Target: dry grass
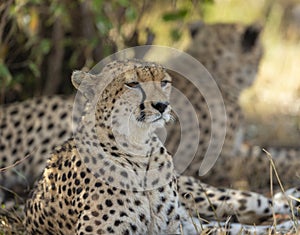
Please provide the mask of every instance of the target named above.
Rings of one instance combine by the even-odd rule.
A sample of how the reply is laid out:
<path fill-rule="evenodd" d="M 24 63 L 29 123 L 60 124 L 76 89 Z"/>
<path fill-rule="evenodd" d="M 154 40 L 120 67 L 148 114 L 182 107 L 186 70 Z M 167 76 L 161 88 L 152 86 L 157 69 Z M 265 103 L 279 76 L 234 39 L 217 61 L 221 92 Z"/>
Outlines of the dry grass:
<path fill-rule="evenodd" d="M 23 213 L 23 209 L 20 207 L 16 209 L 12 210 L 8 210 L 3 207 L 0 210 L 0 235 L 21 235 L 26 234 L 25 232 L 25 228 L 23 224 L 23 220 L 24 216 Z"/>

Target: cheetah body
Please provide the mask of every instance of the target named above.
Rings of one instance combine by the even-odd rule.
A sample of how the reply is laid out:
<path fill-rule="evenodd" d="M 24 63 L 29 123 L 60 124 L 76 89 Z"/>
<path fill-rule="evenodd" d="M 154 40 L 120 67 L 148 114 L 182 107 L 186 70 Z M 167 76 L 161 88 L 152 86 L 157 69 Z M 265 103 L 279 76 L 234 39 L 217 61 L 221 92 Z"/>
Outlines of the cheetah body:
<path fill-rule="evenodd" d="M 29 156 L 29 161 L 21 161 L 20 167 L 13 171 L 9 169 L 0 175 L 0 183 L 10 189 L 20 192 L 12 186 L 16 186 L 16 177 L 20 185 L 27 185 L 31 186 L 35 179 L 41 174 L 41 170 L 45 167 L 45 155 L 53 150 L 54 146 L 60 144 L 72 136 L 72 109 L 74 101 L 72 98 L 65 98 L 60 96 L 35 98 L 27 101 L 6 106 L 0 108 L 1 137 L 0 146 L 1 150 L 0 155 L 1 163 L 4 168 Z M 258 39 L 259 31 L 252 26 L 244 26 L 233 24 L 217 24 L 213 25 L 194 25 L 191 30 L 192 40 L 187 52 L 199 60 L 208 70 L 216 81 L 222 93 L 227 115 L 227 124 L 217 120 L 219 128 L 226 128 L 226 136 L 221 155 L 229 156 L 237 148 L 235 144 L 241 142 L 236 134 L 241 123 L 242 115 L 238 102 L 238 97 L 243 89 L 252 84 L 258 68 L 258 64 L 262 54 L 261 46 Z M 199 121 L 200 135 L 199 147 L 194 159 L 184 173 L 197 177 L 200 163 L 205 155 L 212 134 L 211 125 L 211 114 L 204 97 L 187 79 L 173 76 L 173 85 L 187 97 L 194 107 Z M 175 155 L 180 139 L 180 125 L 176 123 L 168 126 L 168 137 L 166 143 L 168 151 Z M 222 156 L 217 162 L 215 167 L 204 177 L 205 181 L 219 185 L 221 180 L 226 182 L 226 176 L 218 174 L 219 168 L 231 168 Z M 189 148 L 188 144 L 178 155 L 185 154 Z M 180 165 L 188 165 L 187 162 L 181 160 Z M 32 170 L 31 165 L 35 165 L 35 171 Z M 20 138 L 26 134 L 27 138 Z M 220 116 L 216 113 L 216 117 Z"/>
<path fill-rule="evenodd" d="M 46 153 L 52 151 L 55 145 L 59 145 L 72 135 L 71 112 L 74 100 L 56 96 L 39 98 L 1 108 L 1 130 L 4 134 L 0 136 L 2 149 L 1 156 L 3 167 L 21 161 L 16 171 L 9 169 L 0 175 L 1 184 L 9 188 L 15 185 L 15 176 L 21 176 L 19 181 L 21 185 L 27 184 L 26 177 L 33 181 L 40 175 L 45 166 Z M 231 152 L 234 138 L 227 138 L 233 136 L 241 119 L 241 114 L 237 98 L 242 89 L 253 81 L 261 54 L 260 45 L 256 43 L 256 36 L 250 44 L 245 44 L 243 39 L 245 35 L 250 32 L 247 28 L 236 26 L 217 25 L 212 27 L 206 26 L 198 31 L 193 30 L 194 41 L 199 39 L 199 45 L 209 44 L 209 46 L 195 48 L 194 42 L 189 50 L 195 56 L 209 69 L 216 80 L 223 94 L 229 121 L 227 125 L 228 130 L 226 138 L 229 147 L 229 151 L 224 148 L 223 152 Z M 97 208 L 97 203 L 90 194 L 94 193 L 95 187 L 81 190 L 85 191 L 77 195 L 73 191 L 77 191 L 77 186 L 74 182 L 83 183 L 87 178 L 81 179 L 78 175 L 79 169 L 76 165 L 80 157 L 73 139 L 63 145 L 65 147 L 55 151 L 48 163 L 42 179 L 27 206 L 27 216 L 28 230 L 35 231 L 36 223 L 44 231 L 57 231 L 62 222 L 65 230 L 59 232 L 79 231 L 78 226 L 84 231 L 88 225 L 82 225 L 75 215 L 82 213 L 82 209 L 76 208 L 66 220 L 66 213 L 72 206 L 81 201 L 85 201 L 88 194 L 90 208 Z M 210 200 L 214 200 L 214 208 L 219 208 L 216 212 L 221 220 L 226 220 L 227 216 L 234 214 L 239 216 L 239 221 L 246 223 L 256 223 L 271 215 L 269 199 L 256 194 L 250 194 L 211 187 L 202 183 L 198 180 L 187 176 L 182 176 L 178 178 L 177 184 L 164 189 L 167 196 L 178 187 L 179 200 L 183 208 L 197 216 L 195 209 L 201 210 L 201 215 L 209 219 L 215 216 L 210 203 L 206 198 L 206 191 L 211 196 Z M 175 77 L 174 85 L 185 93 L 202 113 L 198 113 L 202 131 L 206 130 L 199 143 L 200 147 L 196 158 L 186 172 L 196 176 L 200 160 L 207 148 L 207 142 L 210 137 L 210 126 L 209 111 L 202 96 L 195 95 L 194 88 L 185 82 Z M 213 169 L 213 173 L 207 178 L 207 182 L 215 182 L 224 177 L 224 169 L 231 165 L 232 161 L 225 161 Z M 175 152 L 179 137 L 173 133 L 171 140 L 167 140 L 168 150 Z M 82 165 L 79 170 L 85 171 L 89 182 L 97 184 L 97 177 Z M 23 138 L 16 147 L 21 148 L 14 151 L 10 147 L 17 141 L 16 137 L 26 133 L 33 141 Z M 71 189 L 71 197 L 58 198 L 59 200 L 53 200 L 64 190 L 68 193 Z M 165 225 L 170 217 L 161 218 L 161 231 L 169 227 Z M 166 200 L 164 195 L 156 192 L 151 201 L 155 201 L 159 197 L 162 201 Z M 105 196 L 118 187 L 109 190 L 108 185 L 103 184 Z M 68 186 L 63 180 L 64 176 L 63 169 L 73 173 L 67 173 Z M 204 51 L 209 48 L 214 48 L 209 55 L 218 55 L 212 59 Z M 51 208 L 50 203 L 55 211 L 42 210 L 46 206 Z M 58 222 L 48 220 L 58 214 Z M 154 205 L 143 211 L 148 215 Z M 210 39 L 203 37 L 207 31 L 211 35 Z M 133 198 L 135 193 L 131 192 L 127 198 Z M 87 218 L 93 218 L 91 209 Z M 187 193 L 193 196 L 190 199 L 186 198 Z M 222 70 L 222 63 L 226 63 L 225 69 Z M 27 164 L 27 159 L 32 159 L 31 164 Z M 224 208 L 224 199 L 229 203 Z M 197 198 L 196 205 L 191 199 Z M 232 53 L 228 60 L 228 51 Z M 25 118 L 31 113 L 31 118 Z M 25 130 L 19 130 L 21 125 Z M 74 150 L 74 156 L 69 155 Z M 161 212 L 165 213 L 167 206 Z M 37 166 L 33 171 L 32 165 Z M 221 54 L 214 49 L 221 50 Z M 235 68 L 232 64 L 239 64 Z M 24 124 L 15 126 L 19 122 Z M 14 133 L 8 138 L 9 133 Z M 221 176 L 216 171 L 222 172 Z M 230 40 L 224 40 L 227 36 Z M 48 190 L 46 196 L 44 190 Z M 141 197 L 138 193 L 135 197 Z M 129 203 L 135 203 L 131 199 Z M 234 92 L 230 92 L 231 87 Z M 10 125 L 10 129 L 6 128 Z"/>
<path fill-rule="evenodd" d="M 185 231 L 190 231 L 191 227 L 185 224 L 192 224 L 187 214 L 197 216 L 197 208 L 206 213 L 202 214 L 209 219 L 216 217 L 221 220 L 225 220 L 228 215 L 237 215 L 241 222 L 256 223 L 270 217 L 272 212 L 270 208 L 271 204 L 270 200 L 258 194 L 233 190 L 219 189 L 203 184 L 198 180 L 188 176 L 182 176 L 176 177 L 171 157 L 154 132 L 153 126 L 160 126 L 170 119 L 168 98 L 171 88 L 164 88 L 170 80 L 169 76 L 160 66 L 147 63 L 126 61 L 109 63 L 103 71 L 104 75 L 89 75 L 78 71 L 73 77 L 76 84 L 76 76 L 100 78 L 113 76 L 117 78 L 104 91 L 96 105 L 95 113 L 84 116 L 79 125 L 74 137 L 61 146 L 56 148 L 48 162 L 41 179 L 37 184 L 32 196 L 27 202 L 25 210 L 26 214 L 25 227 L 30 234 L 165 234 L 179 233 L 181 222 Z M 142 87 L 138 82 L 150 82 L 157 82 L 163 88 L 153 85 L 150 90 L 159 90 L 154 92 Z M 133 93 L 119 103 L 115 101 L 124 95 L 128 89 L 134 89 Z M 154 100 L 146 98 L 148 93 L 156 95 Z M 236 226 L 231 226 L 228 230 L 237 231 Z M 129 131 L 123 128 L 127 125 L 131 126 Z M 127 116 L 130 123 L 124 122 Z M 129 118 L 134 112 L 134 119 Z M 287 209 L 280 213 L 288 213 Z M 265 232 L 269 227 L 261 229 Z M 208 228 L 213 225 L 203 225 Z M 213 200 L 212 206 L 209 199 Z M 134 125 L 129 124 L 134 121 Z M 141 94 L 137 95 L 138 90 Z M 130 132 L 133 127 L 134 131 Z"/>
<path fill-rule="evenodd" d="M 117 77 L 100 96 L 95 113 L 96 123 L 90 124 L 86 116 L 78 128 L 79 137 L 75 135 L 75 139 L 68 141 L 54 152 L 48 162 L 42 177 L 31 199 L 26 203 L 26 226 L 30 233 L 39 234 L 107 234 L 154 234 L 175 233 L 179 232 L 179 224 L 180 216 L 178 212 L 179 206 L 176 181 L 172 159 L 156 136 L 151 131 L 152 126 L 168 120 L 168 98 L 170 91 L 170 85 L 166 84 L 158 90 L 161 98 L 156 102 L 146 100 L 147 89 L 138 84 L 135 88 L 125 87 L 127 83 L 131 84 L 155 82 L 159 84 L 164 82 L 168 83 L 170 78 L 161 67 L 151 64 L 126 61 L 128 62 L 111 62 L 96 79 L 100 80 L 112 76 Z M 133 122 L 130 118 L 128 123 L 135 122 L 132 127 L 136 130 L 131 134 L 127 132 L 124 137 L 122 123 L 118 123 L 118 118 L 114 119 L 113 112 L 121 113 L 122 118 L 130 116 L 131 112 L 135 112 L 133 105 L 137 105 L 138 109 Z M 114 104 L 113 99 L 120 99 L 126 92 L 130 92 L 134 95 L 136 100 L 124 99 L 119 106 Z M 120 149 L 117 139 L 124 139 L 123 146 L 130 149 L 126 152 Z M 89 75 L 78 72 L 73 75 L 73 80 L 80 79 Z M 99 168 L 88 167 L 89 157 Z M 97 144 L 104 150 L 95 151 Z M 141 150 L 136 153 L 136 149 L 132 148 L 131 144 Z M 113 128 L 114 124 L 116 128 L 113 134 Z M 136 140 L 131 143 L 131 137 Z M 158 93 L 155 98 L 159 98 Z M 138 140 L 134 138 L 138 135 Z"/>

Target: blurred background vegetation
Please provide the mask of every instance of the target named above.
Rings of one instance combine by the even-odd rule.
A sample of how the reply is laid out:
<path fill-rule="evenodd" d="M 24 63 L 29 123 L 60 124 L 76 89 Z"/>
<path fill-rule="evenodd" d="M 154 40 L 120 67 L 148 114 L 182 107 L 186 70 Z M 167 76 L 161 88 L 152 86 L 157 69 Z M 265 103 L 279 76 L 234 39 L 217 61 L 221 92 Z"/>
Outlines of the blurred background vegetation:
<path fill-rule="evenodd" d="M 247 134 L 249 141 L 273 145 L 299 145 L 300 129 L 300 43 L 300 0 L 173 0 L 167 1 L 147 0 L 5 0 L 0 2 L 0 103 L 6 103 L 41 95 L 68 94 L 73 91 L 69 81 L 71 72 L 76 69 L 89 69 L 104 57 L 118 50 L 136 45 L 155 44 L 172 46 L 183 50 L 189 44 L 188 29 L 189 22 L 200 19 L 207 23 L 222 22 L 249 23 L 258 22 L 264 25 L 263 40 L 265 48 L 265 55 L 261 65 L 258 77 L 254 85 L 243 93 L 241 102 L 246 114 L 248 122 Z"/>

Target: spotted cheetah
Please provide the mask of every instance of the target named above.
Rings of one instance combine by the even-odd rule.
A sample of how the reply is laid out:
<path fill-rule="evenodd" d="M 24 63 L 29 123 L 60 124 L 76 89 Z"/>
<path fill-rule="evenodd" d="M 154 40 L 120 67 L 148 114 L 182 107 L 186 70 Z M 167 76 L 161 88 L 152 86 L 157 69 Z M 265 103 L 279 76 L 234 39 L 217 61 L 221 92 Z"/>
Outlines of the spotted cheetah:
<path fill-rule="evenodd" d="M 74 99 L 56 96 L 58 97 L 43 97 L 11 105 L 1 108 L 0 117 L 1 141 L 0 141 L 2 168 L 12 165 L 15 167 L 8 168 L 0 175 L 1 185 L 8 188 L 12 188 L 20 194 L 24 193 L 24 183 L 30 186 L 33 181 L 40 173 L 45 166 L 45 157 L 46 153 L 70 137 L 72 128 L 70 124 L 73 101 Z M 246 208 L 240 206 L 240 198 L 235 195 L 245 196 L 241 192 L 215 188 L 204 184 L 198 180 L 188 177 L 183 176 L 178 178 L 179 192 L 179 196 L 182 203 L 187 209 L 194 208 L 201 208 L 201 215 L 211 219 L 212 212 L 212 208 L 203 193 L 207 190 L 218 208 L 222 208 L 217 216 L 223 219 L 229 214 L 238 215 L 240 222 L 254 223 L 270 215 L 269 200 L 261 196 L 261 205 L 255 204 L 257 196 L 253 197 L 249 196 L 244 199 L 247 201 Z M 239 45 L 247 45 L 249 56 L 245 63 L 250 59 L 252 53 L 254 52 L 253 61 L 258 60 L 261 54 L 260 44 L 258 42 L 259 31 L 252 27 L 243 27 L 231 25 L 218 24 L 215 26 L 200 26 L 200 28 L 193 28 L 192 35 L 197 39 L 197 35 L 202 38 L 198 44 L 206 44 L 205 38 L 201 34 L 209 30 L 211 36 L 216 39 L 208 43 L 209 47 L 199 47 L 199 55 L 206 55 L 200 48 L 217 48 L 216 44 L 221 47 L 225 57 L 217 57 L 216 64 L 219 64 L 218 58 L 222 58 L 220 62 L 226 62 L 226 51 L 234 51 L 238 52 L 244 50 Z M 250 84 L 254 78 L 253 73 L 248 73 L 236 67 L 231 72 L 230 67 L 230 63 L 226 63 L 230 76 L 226 73 L 218 73 L 219 69 L 213 74 L 219 85 L 222 87 L 222 83 L 230 82 L 236 85 L 235 93 L 236 97 L 242 89 L 236 84 L 245 85 Z M 226 177 L 227 173 L 230 173 L 226 166 L 233 167 L 225 161 L 226 164 L 213 169 L 221 169 L 222 177 Z M 229 213 L 219 205 L 225 204 L 223 198 L 230 201 L 231 209 L 234 204 L 235 206 Z M 225 45 L 222 39 L 229 36 L 236 38 L 231 48 L 227 40 Z M 200 117 L 203 129 L 210 126 L 205 115 Z M 238 119 L 234 119 L 236 112 L 229 112 L 230 123 L 238 124 Z M 202 56 L 203 64 L 206 61 L 208 67 L 214 68 L 213 63 L 209 66 L 210 57 Z M 193 198 L 197 198 L 196 204 L 192 204 L 191 200 L 186 198 L 185 194 L 192 194 Z M 183 83 L 177 87 L 193 94 L 193 89 L 188 89 Z M 241 61 L 243 53 L 236 57 L 232 57 L 234 64 Z M 257 65 L 254 63 L 249 63 L 249 70 L 253 69 L 257 71 Z M 250 211 L 256 211 L 257 216 L 251 216 L 243 217 Z M 249 34 L 253 34 L 252 38 L 248 44 L 246 39 Z M 15 138 L 26 133 L 29 138 Z M 241 82 L 233 82 L 238 78 L 242 78 L 245 83 Z M 205 138 L 209 136 L 209 128 L 204 134 Z M 239 106 L 233 105 L 235 110 L 239 113 Z M 195 187 L 189 187 L 190 182 L 196 181 L 197 183 L 191 184 Z M 224 33 L 219 33 L 224 37 L 217 37 L 219 30 Z M 199 107 L 199 101 L 195 100 L 196 107 Z M 234 131 L 237 125 L 230 124 Z M 230 102 L 228 102 L 227 111 L 230 110 Z M 251 169 L 256 169 L 255 161 Z M 215 55 L 216 51 L 212 50 L 211 55 Z M 15 190 L 16 186 L 20 185 L 19 190 Z M 226 30 L 233 33 L 225 34 Z M 174 141 L 176 141 L 176 137 L 173 132 Z M 229 86 L 227 92 L 230 96 Z M 238 100 L 233 99 L 232 104 Z M 227 171 L 225 176 L 223 168 Z M 226 95 L 225 85 L 223 89 Z M 29 158 L 24 160 L 25 155 Z M 33 171 L 32 165 L 36 166 Z M 237 28 L 239 33 L 235 34 Z M 204 145 L 204 141 L 199 144 Z M 10 147 L 15 145 L 15 149 Z M 30 160 L 30 165 L 26 164 Z M 205 181 L 210 182 L 210 178 Z M 195 48 L 194 43 L 191 47 Z"/>
<path fill-rule="evenodd" d="M 207 208 L 214 207 L 210 210 L 210 218 L 216 215 L 223 219 L 230 215 L 236 214 L 240 220 L 256 222 L 271 215 L 271 200 L 254 193 L 223 190 L 208 186 L 189 176 L 176 177 L 171 155 L 167 151 L 154 132 L 155 128 L 160 127 L 171 119 L 171 110 L 169 102 L 171 78 L 160 65 L 139 61 L 116 61 L 107 65 L 100 74 L 94 75 L 78 71 L 73 73 L 72 78 L 73 83 L 84 95 L 87 90 L 92 96 L 95 109 L 88 106 L 87 114 L 83 117 L 73 138 L 56 148 L 48 161 L 42 176 L 35 189 L 31 198 L 27 201 L 25 210 L 26 214 L 25 226 L 29 234 L 179 234 L 181 222 L 186 232 L 192 229 L 186 225 L 190 219 L 187 215 L 187 211 L 194 214 L 192 201 L 198 203 L 204 201 Z M 99 83 L 110 77 L 114 78 L 105 88 L 102 93 L 98 93 Z M 209 200 L 204 197 L 207 193 L 207 198 L 216 199 L 211 206 Z M 188 193 L 196 189 L 196 193 L 192 195 Z M 196 198 L 191 200 L 188 196 Z"/>
<path fill-rule="evenodd" d="M 149 63 L 134 61 L 118 61 L 108 64 L 101 74 L 94 76 L 80 72 L 73 72 L 72 80 L 76 87 L 81 89 L 80 84 L 89 77 L 97 82 L 90 87 L 95 86 L 91 92 L 99 95 L 95 110 L 95 123 L 80 123 L 78 131 L 79 135 L 69 140 L 55 151 L 48 162 L 42 177 L 31 199 L 26 203 L 26 226 L 30 233 L 39 234 L 161 234 L 178 233 L 180 216 L 176 181 L 172 159 L 153 131 L 153 127 L 162 125 L 170 119 L 169 97 L 171 88 L 171 79 L 161 66 Z M 106 79 L 113 76 L 113 80 L 105 89 L 102 94 L 98 94 L 95 88 L 101 79 Z M 92 160 L 94 165 L 98 165 L 99 169 L 91 169 L 87 163 Z M 93 152 L 99 144 L 102 150 Z M 151 98 L 151 92 L 155 94 L 155 99 Z M 117 99 L 123 99 L 118 103 Z M 121 116 L 123 120 L 119 123 Z"/>
<path fill-rule="evenodd" d="M 197 23 L 191 27 L 191 34 L 193 38 L 191 45 L 187 48 L 186 52 L 201 62 L 210 73 L 216 82 L 221 92 L 225 108 L 227 118 L 226 122 L 220 118 L 221 114 L 217 112 L 214 122 L 218 124 L 218 130 L 226 129 L 226 135 L 220 156 L 212 169 L 206 175 L 202 175 L 201 179 L 212 184 L 223 185 L 228 185 L 228 179 L 226 175 L 222 174 L 218 174 L 219 169 L 230 168 L 230 164 L 226 161 L 227 157 L 235 155 L 241 144 L 242 138 L 237 134 L 241 128 L 243 120 L 243 115 L 238 101 L 241 92 L 252 84 L 256 76 L 263 53 L 260 37 L 261 27 L 254 25 L 244 26 L 236 24 L 221 24 L 207 25 Z M 205 96 L 198 91 L 187 79 L 175 76 L 173 80 L 174 87 L 183 92 L 196 109 L 199 122 L 200 136 L 199 146 L 194 159 L 184 173 L 190 175 L 197 177 L 199 168 L 208 149 L 212 136 L 216 139 L 220 131 L 212 132 L 212 118 L 211 111 Z M 167 139 L 166 144 L 171 153 L 174 153 L 180 137 L 180 127 L 178 124 L 170 127 L 172 135 Z M 215 97 L 209 97 L 211 102 Z"/>
<path fill-rule="evenodd" d="M 73 104 L 73 98 L 69 97 L 56 96 L 35 98 L 24 102 L 0 106 L 0 149 L 1 169 L 19 162 L 17 166 L 8 169 L 0 175 L 0 183 L 6 188 L 20 194 L 24 194 L 24 188 L 30 188 L 35 179 L 40 175 L 46 161 L 44 155 L 51 152 L 54 146 L 58 145 L 67 139 L 72 135 L 71 115 Z M 253 82 L 262 52 L 259 37 L 260 30 L 253 26 L 243 26 L 235 24 L 195 24 L 191 29 L 192 42 L 187 51 L 205 65 L 215 79 L 222 92 L 227 114 L 227 129 L 225 142 L 222 154 L 233 152 L 234 136 L 241 120 L 241 113 L 237 98 L 242 90 Z M 194 86 L 185 79 L 174 77 L 173 85 L 187 96 L 196 109 L 200 125 L 201 135 L 197 156 L 185 173 L 196 176 L 198 175 L 199 164 L 207 149 L 211 136 L 211 123 L 210 114 L 205 99 Z M 227 176 L 218 174 L 219 168 L 231 168 L 224 159 L 226 157 L 221 157 L 214 168 L 204 178 L 206 182 L 217 184 L 221 181 L 227 183 Z M 167 149 L 174 155 L 180 140 L 180 126 L 176 123 L 168 126 L 168 137 L 166 143 Z M 0 190 L 2 199 L 7 200 L 11 195 Z M 183 151 L 188 150 L 188 145 Z M 28 138 L 20 138 L 24 135 Z M 36 166 L 33 171 L 32 165 Z M 28 157 L 26 161 L 21 160 Z"/>

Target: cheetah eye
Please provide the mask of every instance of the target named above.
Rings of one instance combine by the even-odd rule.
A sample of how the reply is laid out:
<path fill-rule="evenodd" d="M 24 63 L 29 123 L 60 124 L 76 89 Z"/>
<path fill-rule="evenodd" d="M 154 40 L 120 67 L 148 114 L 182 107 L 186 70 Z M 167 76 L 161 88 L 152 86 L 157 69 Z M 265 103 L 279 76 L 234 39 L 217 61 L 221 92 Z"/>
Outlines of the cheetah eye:
<path fill-rule="evenodd" d="M 161 81 L 161 87 L 165 87 L 168 83 L 172 83 L 170 82 L 172 81 L 165 80 Z"/>
<path fill-rule="evenodd" d="M 140 86 L 139 82 L 134 82 L 136 81 L 133 82 L 125 83 L 126 86 L 130 88 L 136 88 L 140 87 Z"/>

